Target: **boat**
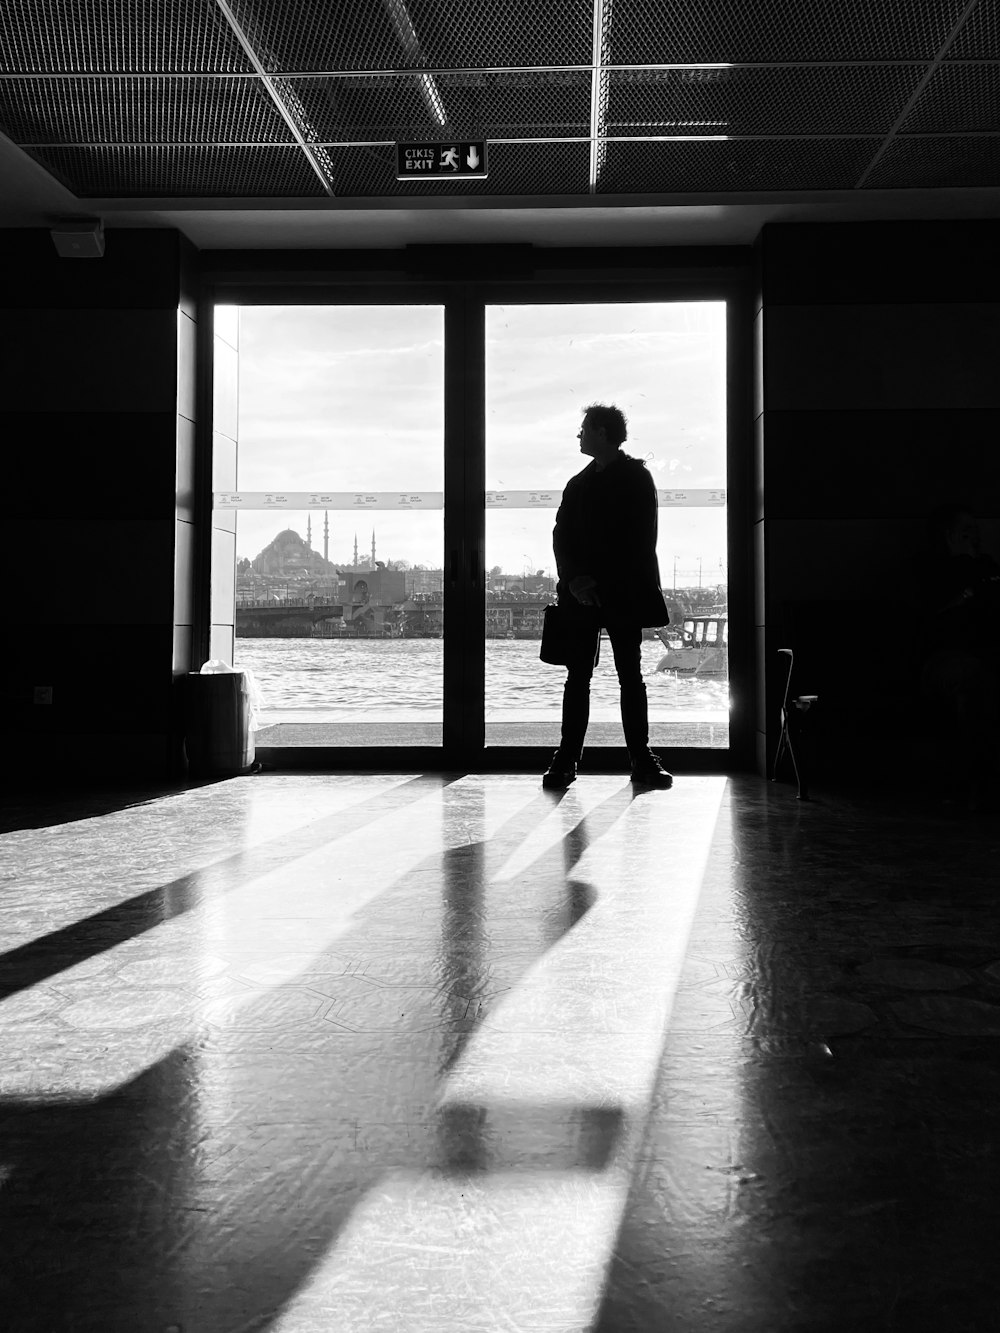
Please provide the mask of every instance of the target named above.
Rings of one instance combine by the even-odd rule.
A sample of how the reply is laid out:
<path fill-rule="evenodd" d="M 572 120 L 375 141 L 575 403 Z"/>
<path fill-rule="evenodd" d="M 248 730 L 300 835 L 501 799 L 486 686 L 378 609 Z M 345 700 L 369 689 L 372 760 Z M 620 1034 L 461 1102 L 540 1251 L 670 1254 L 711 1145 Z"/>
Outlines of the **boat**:
<path fill-rule="evenodd" d="M 728 618 L 726 614 L 717 612 L 686 616 L 678 628 L 672 625 L 655 631 L 667 651 L 657 664 L 656 671 L 674 671 L 682 674 L 706 677 L 725 677 L 728 673 Z"/>

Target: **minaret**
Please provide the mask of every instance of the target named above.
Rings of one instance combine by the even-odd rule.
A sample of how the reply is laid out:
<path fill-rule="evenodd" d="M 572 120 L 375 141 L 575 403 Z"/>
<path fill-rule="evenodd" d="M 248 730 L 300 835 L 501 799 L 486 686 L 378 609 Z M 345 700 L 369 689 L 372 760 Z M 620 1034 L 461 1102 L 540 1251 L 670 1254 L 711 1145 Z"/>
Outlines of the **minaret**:
<path fill-rule="evenodd" d="M 329 558 L 329 520 L 328 511 L 324 511 L 324 559 L 328 564 Z"/>
<path fill-rule="evenodd" d="M 371 556 L 371 568 L 376 569 L 376 550 L 375 531 L 373 527 L 372 535 Z"/>
<path fill-rule="evenodd" d="M 307 547 L 311 550 L 312 537 L 311 530 L 311 513 L 307 515 L 307 534 L 306 541 Z"/>
<path fill-rule="evenodd" d="M 353 564 L 355 568 L 358 566 L 358 552 L 357 535 L 355 532 L 354 541 L 354 551 Z"/>

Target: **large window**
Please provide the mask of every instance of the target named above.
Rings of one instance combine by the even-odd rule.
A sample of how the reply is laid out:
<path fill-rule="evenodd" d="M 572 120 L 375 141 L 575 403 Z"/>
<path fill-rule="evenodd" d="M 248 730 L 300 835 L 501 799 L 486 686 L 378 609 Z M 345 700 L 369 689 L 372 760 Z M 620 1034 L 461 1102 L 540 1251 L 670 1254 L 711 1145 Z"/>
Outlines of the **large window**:
<path fill-rule="evenodd" d="M 440 745 L 442 728 L 443 540 L 443 311 L 437 306 L 247 306 L 240 309 L 238 492 L 215 500 L 236 505 L 236 668 L 252 670 L 264 700 L 257 740 L 260 745 Z"/>
<path fill-rule="evenodd" d="M 727 521 L 727 308 L 725 300 L 478 303 L 463 295 L 451 304 L 235 304 L 219 308 L 220 318 L 239 322 L 238 457 L 235 489 L 215 492 L 215 508 L 230 510 L 236 533 L 234 666 L 252 671 L 263 696 L 256 743 L 263 747 L 439 747 L 448 735 L 470 736 L 464 747 L 552 746 L 558 741 L 562 672 L 539 661 L 543 607 L 556 596 L 551 530 L 564 484 L 587 464 L 576 439 L 583 411 L 593 401 L 616 403 L 630 420 L 626 451 L 644 460 L 658 488 L 658 562 L 672 623 L 644 633 L 643 664 L 650 704 L 651 744 L 664 748 L 726 749 L 729 744 Z M 588 748 L 623 746 L 613 656 L 606 650 L 594 679 Z M 485 523 L 485 561 L 476 562 Z M 485 495 L 467 480 L 485 477 Z"/>
<path fill-rule="evenodd" d="M 541 614 L 554 595 L 552 528 L 563 484 L 590 461 L 580 454 L 576 437 L 584 407 L 594 401 L 618 404 L 630 421 L 625 451 L 645 461 L 660 493 L 658 559 L 672 623 L 666 630 L 645 632 L 643 652 L 653 746 L 728 747 L 728 604 L 726 530 L 726 309 L 724 301 L 653 303 L 489 306 L 487 310 L 487 498 L 486 743 L 553 744 L 558 743 L 561 671 L 537 660 Z M 612 653 L 603 652 L 593 683 L 588 746 L 623 744 Z"/>

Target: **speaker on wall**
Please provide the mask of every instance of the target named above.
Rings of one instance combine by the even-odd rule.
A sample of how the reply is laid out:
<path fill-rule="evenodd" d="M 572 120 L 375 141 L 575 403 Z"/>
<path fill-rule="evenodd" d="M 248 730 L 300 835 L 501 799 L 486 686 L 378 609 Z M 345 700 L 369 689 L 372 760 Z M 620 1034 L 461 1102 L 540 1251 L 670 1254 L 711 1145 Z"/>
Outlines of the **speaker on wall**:
<path fill-rule="evenodd" d="M 98 258 L 103 256 L 105 251 L 104 225 L 102 219 L 86 219 L 62 222 L 51 228 L 50 233 L 59 257 L 78 258 Z"/>

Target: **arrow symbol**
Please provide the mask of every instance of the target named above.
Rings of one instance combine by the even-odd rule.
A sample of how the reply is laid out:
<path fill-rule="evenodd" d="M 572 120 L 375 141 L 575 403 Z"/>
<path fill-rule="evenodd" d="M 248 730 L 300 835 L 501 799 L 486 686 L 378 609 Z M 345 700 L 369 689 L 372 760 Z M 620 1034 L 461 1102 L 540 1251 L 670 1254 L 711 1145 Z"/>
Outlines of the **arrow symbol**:
<path fill-rule="evenodd" d="M 470 169 L 474 170 L 480 165 L 480 159 L 475 145 L 471 145 L 466 161 Z"/>

